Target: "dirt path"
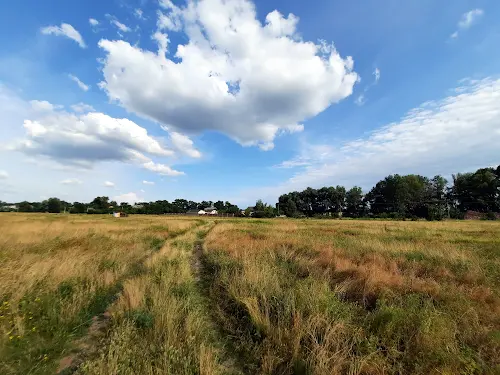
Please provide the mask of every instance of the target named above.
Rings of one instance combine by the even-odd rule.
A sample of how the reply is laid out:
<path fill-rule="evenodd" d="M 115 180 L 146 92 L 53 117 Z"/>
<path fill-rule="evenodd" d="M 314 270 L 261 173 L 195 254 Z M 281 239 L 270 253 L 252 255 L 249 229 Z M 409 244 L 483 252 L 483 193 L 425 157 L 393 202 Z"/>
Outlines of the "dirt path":
<path fill-rule="evenodd" d="M 218 334 L 218 341 L 220 342 L 222 365 L 225 374 L 240 375 L 246 373 L 236 355 L 237 354 L 233 347 L 232 342 L 228 341 L 227 336 L 217 320 L 215 312 L 216 306 L 210 295 L 210 286 L 208 282 L 207 275 L 210 271 L 206 269 L 206 258 L 205 238 L 218 222 L 214 222 L 210 226 L 208 230 L 198 237 L 194 244 L 191 265 L 193 274 L 196 280 L 200 294 L 204 297 L 207 314 L 214 328 Z"/>
<path fill-rule="evenodd" d="M 82 337 L 74 341 L 71 353 L 64 357 L 59 361 L 59 365 L 56 371 L 57 375 L 67 375 L 75 373 L 86 359 L 97 354 L 100 348 L 99 344 L 105 336 L 111 323 L 111 308 L 114 302 L 118 300 L 122 294 L 123 290 L 122 286 L 125 281 L 138 276 L 137 270 L 139 269 L 143 273 L 147 271 L 145 265 L 148 260 L 159 251 L 152 251 L 145 255 L 135 263 L 129 266 L 130 270 L 120 277 L 113 285 L 110 289 L 120 289 L 111 299 L 106 309 L 100 314 L 93 316 L 89 327 L 86 334 Z M 205 223 L 201 222 L 195 225 L 184 232 L 180 232 L 170 237 L 166 238 L 162 247 L 173 241 L 178 237 L 199 229 Z"/>

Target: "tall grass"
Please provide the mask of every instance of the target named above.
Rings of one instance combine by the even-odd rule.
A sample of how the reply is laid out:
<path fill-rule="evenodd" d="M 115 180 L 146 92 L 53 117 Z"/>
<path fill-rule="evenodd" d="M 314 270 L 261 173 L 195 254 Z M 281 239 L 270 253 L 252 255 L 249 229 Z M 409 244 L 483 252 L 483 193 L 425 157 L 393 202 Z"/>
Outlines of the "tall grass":
<path fill-rule="evenodd" d="M 497 223 L 462 222 L 422 223 L 341 221 L 330 222 L 318 221 L 227 221 L 218 225 L 208 236 L 206 258 L 207 280 L 211 287 L 211 297 L 217 307 L 216 319 L 233 341 L 235 347 L 244 358 L 248 372 L 267 374 L 357 374 L 426 373 L 447 374 L 500 373 L 500 300 L 499 295 L 500 227 Z"/>
<path fill-rule="evenodd" d="M 159 250 L 167 239 L 182 233 L 199 223 L 195 220 L 135 217 L 117 220 L 108 216 L 89 216 L 1 214 L 0 222 L 0 374 L 55 373 L 60 358 L 74 350 L 75 339 L 85 335 L 93 317 L 104 312 L 120 294 L 124 281 L 143 272 L 143 261 Z"/>
<path fill-rule="evenodd" d="M 194 268 L 193 248 L 199 238 L 208 228 L 207 224 L 197 232 L 193 231 L 166 243 L 160 251 L 147 262 L 148 272 L 141 276 L 130 280 L 125 284 L 123 294 L 112 309 L 113 325 L 107 337 L 103 340 L 101 354 L 83 364 L 81 372 L 87 374 L 199 374 L 209 375 L 232 372 L 231 365 L 224 356 L 224 348 L 220 343 L 220 338 L 211 320 L 206 299 L 201 293 Z"/>
<path fill-rule="evenodd" d="M 117 219 L 108 216 L 0 214 L 0 374 L 52 374 L 56 372 L 90 374 L 377 374 L 500 374 L 500 224 L 492 222 L 407 222 L 296 220 L 219 220 L 217 225 L 206 219 L 138 215 Z"/>

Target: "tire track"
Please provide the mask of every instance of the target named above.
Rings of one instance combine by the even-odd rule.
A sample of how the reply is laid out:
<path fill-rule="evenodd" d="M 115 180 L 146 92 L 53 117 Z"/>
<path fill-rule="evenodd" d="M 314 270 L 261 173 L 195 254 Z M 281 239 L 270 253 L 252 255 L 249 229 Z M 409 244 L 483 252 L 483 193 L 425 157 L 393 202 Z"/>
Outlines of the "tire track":
<path fill-rule="evenodd" d="M 110 310 L 113 305 L 123 294 L 123 286 L 126 281 L 145 274 L 148 270 L 146 265 L 147 261 L 169 244 L 179 237 L 189 233 L 198 229 L 207 223 L 202 221 L 197 221 L 194 226 L 182 231 L 178 231 L 170 237 L 167 237 L 160 249 L 154 249 L 133 263 L 128 266 L 128 270 L 108 289 L 114 292 L 103 312 L 92 317 L 87 333 L 73 343 L 73 349 L 70 354 L 60 359 L 58 367 L 56 371 L 56 375 L 67 375 L 75 373 L 85 361 L 88 358 L 98 353 L 100 347 L 98 344 L 105 336 L 110 326 L 112 317 Z"/>

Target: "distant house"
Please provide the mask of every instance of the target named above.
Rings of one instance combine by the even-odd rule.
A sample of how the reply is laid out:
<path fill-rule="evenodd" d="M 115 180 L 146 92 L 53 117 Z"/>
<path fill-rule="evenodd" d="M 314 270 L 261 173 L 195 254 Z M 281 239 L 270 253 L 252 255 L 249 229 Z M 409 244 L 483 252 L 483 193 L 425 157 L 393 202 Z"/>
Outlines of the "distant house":
<path fill-rule="evenodd" d="M 16 205 L 5 205 L 0 207 L 0 211 L 16 211 L 18 210 L 18 206 Z"/>
<path fill-rule="evenodd" d="M 195 216 L 195 215 L 199 215 L 199 211 L 196 209 L 190 209 L 192 210 L 188 210 L 186 213 L 186 215 Z"/>
<path fill-rule="evenodd" d="M 213 215 L 217 215 L 218 213 L 216 207 L 212 206 L 208 207 L 201 211 L 203 211 L 206 213 L 204 214 Z"/>
<path fill-rule="evenodd" d="M 200 215 L 206 215 L 206 212 L 203 210 L 199 210 L 197 214 Z"/>
<path fill-rule="evenodd" d="M 113 217 L 117 218 L 124 217 L 128 217 L 128 214 L 123 212 L 113 212 Z"/>

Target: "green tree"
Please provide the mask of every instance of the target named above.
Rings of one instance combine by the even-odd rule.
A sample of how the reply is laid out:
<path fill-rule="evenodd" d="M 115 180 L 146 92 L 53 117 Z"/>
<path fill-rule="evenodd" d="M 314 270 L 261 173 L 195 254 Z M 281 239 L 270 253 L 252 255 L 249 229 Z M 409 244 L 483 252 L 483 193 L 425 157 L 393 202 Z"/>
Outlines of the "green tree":
<path fill-rule="evenodd" d="M 345 216 L 350 217 L 356 218 L 362 216 L 364 213 L 364 206 L 362 188 L 355 186 L 346 192 L 345 197 L 345 205 L 346 203 L 345 212 Z"/>
<path fill-rule="evenodd" d="M 78 202 L 74 202 L 73 205 L 73 206 L 70 212 L 73 213 L 77 214 L 81 214 L 86 212 L 86 205 L 83 203 Z"/>
<path fill-rule="evenodd" d="M 60 213 L 61 211 L 61 201 L 57 198 L 49 198 L 47 201 L 47 209 L 49 213 Z"/>
<path fill-rule="evenodd" d="M 295 203 L 292 199 L 287 199 L 284 204 L 281 204 L 280 206 L 280 210 L 282 210 L 284 214 L 288 217 L 295 217 L 297 214 L 297 207 Z"/>
<path fill-rule="evenodd" d="M 107 212 L 109 205 L 109 197 L 105 196 L 100 196 L 102 197 L 96 197 L 90 204 L 90 205 L 93 209 L 102 211 L 106 210 Z"/>
<path fill-rule="evenodd" d="M 463 212 L 470 210 L 482 212 L 496 212 L 500 211 L 500 180 L 497 174 L 498 169 L 490 168 L 482 168 L 473 173 L 458 174 L 453 176 L 454 181 L 454 185 L 452 189 L 453 193 L 453 197 L 458 203 L 459 209 Z"/>
<path fill-rule="evenodd" d="M 431 190 L 429 180 L 425 177 L 417 175 L 410 175 L 402 176 L 397 174 L 388 176 L 383 180 L 379 181 L 371 191 L 367 194 L 366 199 L 373 214 L 378 215 L 393 215 L 396 217 L 404 217 L 415 216 L 426 217 L 427 213 L 427 208 L 426 204 L 429 198 L 427 193 Z"/>
<path fill-rule="evenodd" d="M 220 212 L 224 211 L 224 206 L 225 208 L 224 202 L 219 200 L 220 201 L 215 202 L 214 205 L 214 206 L 217 210 L 218 211 L 222 211 Z"/>
<path fill-rule="evenodd" d="M 33 207 L 29 202 L 25 201 L 22 201 L 24 202 L 20 202 L 17 206 L 18 206 L 18 211 L 21 212 L 31 212 L 33 211 Z"/>
<path fill-rule="evenodd" d="M 265 207 L 265 205 L 262 200 L 258 199 L 256 203 L 254 209 L 256 211 L 264 211 Z"/>

